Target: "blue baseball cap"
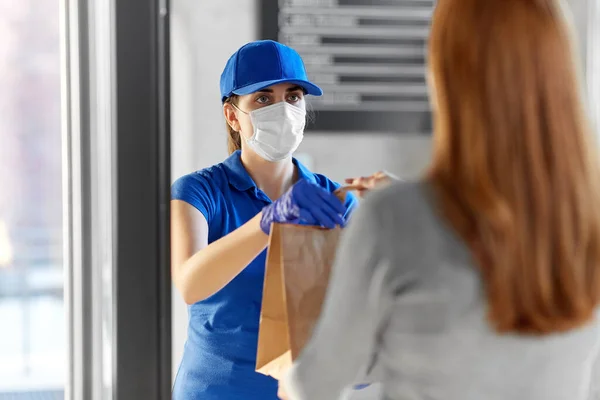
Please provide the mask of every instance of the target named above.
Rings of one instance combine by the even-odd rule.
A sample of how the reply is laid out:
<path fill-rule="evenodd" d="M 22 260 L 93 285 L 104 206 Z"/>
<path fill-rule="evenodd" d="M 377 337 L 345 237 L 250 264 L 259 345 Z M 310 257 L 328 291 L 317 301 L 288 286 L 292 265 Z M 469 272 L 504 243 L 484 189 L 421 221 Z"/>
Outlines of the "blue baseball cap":
<path fill-rule="evenodd" d="M 240 95 L 247 95 L 280 83 L 290 83 L 299 85 L 310 95 L 320 96 L 324 93 L 319 87 L 308 80 L 304 64 L 299 54 L 291 48 L 275 41 L 269 40 L 262 40 L 249 43 L 243 46 L 230 57 L 221 76 L 220 85 L 222 102 L 233 94 Z"/>

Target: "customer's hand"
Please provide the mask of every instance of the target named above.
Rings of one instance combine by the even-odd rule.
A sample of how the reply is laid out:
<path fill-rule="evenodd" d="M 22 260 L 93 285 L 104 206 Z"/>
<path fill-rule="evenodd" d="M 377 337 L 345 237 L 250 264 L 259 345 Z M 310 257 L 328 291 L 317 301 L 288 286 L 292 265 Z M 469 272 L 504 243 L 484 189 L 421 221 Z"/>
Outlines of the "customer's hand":
<path fill-rule="evenodd" d="M 368 177 L 349 178 L 344 181 L 349 186 L 353 188 L 359 197 L 363 197 L 367 192 L 373 189 L 382 187 L 388 185 L 394 181 L 399 179 L 391 174 L 383 171 L 380 171 Z"/>
<path fill-rule="evenodd" d="M 344 215 L 346 211 L 345 207 L 335 195 L 317 185 L 306 180 L 300 180 L 287 192 L 280 198 L 265 208 L 264 207 L 260 225 L 264 233 L 268 234 L 272 223 L 298 223 L 302 222 L 312 225 L 333 229 L 337 225 L 343 226 L 345 224 Z"/>

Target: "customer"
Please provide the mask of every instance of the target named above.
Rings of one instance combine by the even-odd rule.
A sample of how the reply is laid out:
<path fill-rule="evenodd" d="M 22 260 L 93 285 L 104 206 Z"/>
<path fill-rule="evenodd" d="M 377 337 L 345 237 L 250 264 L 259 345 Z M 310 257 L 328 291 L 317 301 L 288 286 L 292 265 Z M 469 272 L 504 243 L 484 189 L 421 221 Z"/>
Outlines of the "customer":
<path fill-rule="evenodd" d="M 368 196 L 344 236 L 321 319 L 309 344 L 280 386 L 280 398 L 320 400 L 333 400 L 344 387 L 358 381 L 371 364 L 382 368 L 383 398 L 421 400 L 569 400 L 598 399 L 600 334 L 600 180 L 595 144 L 586 119 L 568 28 L 558 2 L 550 0 L 439 0 L 433 17 L 429 54 L 435 123 L 433 163 L 425 179 L 415 183 L 398 183 Z"/>

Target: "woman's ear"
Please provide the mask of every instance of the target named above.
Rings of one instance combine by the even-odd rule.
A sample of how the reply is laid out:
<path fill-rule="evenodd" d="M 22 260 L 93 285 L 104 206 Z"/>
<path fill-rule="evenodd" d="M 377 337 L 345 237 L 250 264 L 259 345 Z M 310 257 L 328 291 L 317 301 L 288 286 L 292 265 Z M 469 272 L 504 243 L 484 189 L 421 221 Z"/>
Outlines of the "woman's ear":
<path fill-rule="evenodd" d="M 240 124 L 237 118 L 235 107 L 232 104 L 228 103 L 224 103 L 223 108 L 224 116 L 227 123 L 235 132 L 239 132 L 241 129 Z"/>

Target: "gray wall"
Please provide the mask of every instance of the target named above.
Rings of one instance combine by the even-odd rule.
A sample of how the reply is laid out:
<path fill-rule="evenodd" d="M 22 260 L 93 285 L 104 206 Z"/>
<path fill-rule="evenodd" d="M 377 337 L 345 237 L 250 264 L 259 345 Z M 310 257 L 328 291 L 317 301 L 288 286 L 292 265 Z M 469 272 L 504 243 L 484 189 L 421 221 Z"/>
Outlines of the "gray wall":
<path fill-rule="evenodd" d="M 223 160 L 226 156 L 226 137 L 220 101 L 219 86 L 219 77 L 227 59 L 240 46 L 253 39 L 256 30 L 254 17 L 255 5 L 253 0 L 238 0 L 233 8 L 231 2 L 215 1 L 173 0 L 171 18 L 172 117 L 172 173 L 173 179 L 195 170 L 210 166 Z M 173 289 L 173 364 L 175 373 L 179 364 L 186 337 L 187 319 L 186 307 L 178 292 Z"/>
<path fill-rule="evenodd" d="M 172 170 L 174 179 L 188 172 L 209 166 L 226 158 L 226 136 L 219 97 L 219 77 L 228 57 L 243 44 L 256 38 L 256 8 L 254 0 L 236 0 L 234 7 L 231 2 L 217 1 L 173 0 L 172 21 Z M 314 170 L 326 174 L 337 181 L 350 176 L 367 175 L 383 168 L 400 176 L 409 178 L 419 175 L 426 166 L 430 158 L 430 139 L 426 136 L 412 135 L 408 133 L 391 136 L 368 134 L 308 134 L 297 155 Z M 174 290 L 173 303 L 173 363 L 176 370 L 179 363 L 186 335 L 187 319 L 186 308 L 178 293 Z M 586 39 L 587 0 L 570 0 L 580 40 Z M 579 48 L 585 51 L 585 42 Z"/>

